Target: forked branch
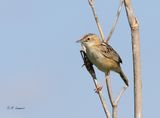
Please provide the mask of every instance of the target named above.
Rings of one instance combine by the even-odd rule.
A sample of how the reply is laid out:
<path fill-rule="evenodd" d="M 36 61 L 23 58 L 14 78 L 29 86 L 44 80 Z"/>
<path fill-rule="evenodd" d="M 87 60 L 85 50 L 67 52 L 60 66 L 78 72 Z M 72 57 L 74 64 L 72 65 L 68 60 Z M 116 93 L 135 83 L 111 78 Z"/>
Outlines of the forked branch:
<path fill-rule="evenodd" d="M 102 42 L 104 42 L 108 43 L 108 42 L 110 39 L 115 29 L 120 15 L 121 11 L 124 1 L 125 0 L 120 0 L 119 6 L 117 12 L 115 19 L 113 23 L 112 28 L 107 38 L 107 40 L 105 40 L 104 34 L 102 29 L 97 15 L 96 12 L 94 5 L 94 0 L 87 0 L 89 1 L 89 5 L 90 5 L 95 19 L 99 32 L 101 36 Z"/>
<path fill-rule="evenodd" d="M 124 93 L 127 87 L 128 86 L 123 87 L 116 99 L 114 100 L 112 89 L 110 81 L 109 73 L 108 75 L 107 73 L 106 78 L 106 84 L 109 97 L 110 103 L 111 101 L 112 109 L 112 118 L 117 118 L 117 110 L 118 104 L 120 100 L 120 99 Z"/>

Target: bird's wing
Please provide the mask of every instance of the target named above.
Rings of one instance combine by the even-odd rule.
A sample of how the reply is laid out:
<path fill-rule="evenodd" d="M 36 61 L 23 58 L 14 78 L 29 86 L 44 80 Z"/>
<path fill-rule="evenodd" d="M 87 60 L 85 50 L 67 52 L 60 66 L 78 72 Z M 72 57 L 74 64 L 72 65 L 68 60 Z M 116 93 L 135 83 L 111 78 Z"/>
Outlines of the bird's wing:
<path fill-rule="evenodd" d="M 99 46 L 102 46 L 99 48 L 103 55 L 108 58 L 113 60 L 119 63 L 122 63 L 122 60 L 116 51 L 109 45 L 105 43 L 103 43 Z"/>

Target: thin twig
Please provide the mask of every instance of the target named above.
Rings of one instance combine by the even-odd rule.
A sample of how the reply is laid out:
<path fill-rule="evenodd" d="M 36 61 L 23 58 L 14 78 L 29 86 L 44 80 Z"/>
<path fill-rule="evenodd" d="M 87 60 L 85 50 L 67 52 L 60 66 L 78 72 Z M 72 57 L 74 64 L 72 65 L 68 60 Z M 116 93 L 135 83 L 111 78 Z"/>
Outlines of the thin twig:
<path fill-rule="evenodd" d="M 125 0 L 120 0 L 119 7 L 117 11 L 117 12 L 114 22 L 112 26 L 112 28 L 107 38 L 107 44 L 110 39 L 114 31 L 118 21 L 121 11 L 124 1 Z"/>
<path fill-rule="evenodd" d="M 98 29 L 99 30 L 102 42 L 106 42 L 103 31 L 102 30 L 100 23 L 98 19 L 98 15 L 97 17 L 96 12 L 94 6 L 94 0 L 88 0 L 89 4 L 90 5 L 95 19 Z"/>
<path fill-rule="evenodd" d="M 103 96 L 102 90 L 98 91 L 97 93 L 99 97 L 103 108 L 106 116 L 106 118 L 110 118 L 110 112 L 107 107 L 106 104 L 105 100 Z M 93 77 L 93 81 L 96 88 L 98 87 L 98 83 L 97 79 L 94 79 Z"/>
<path fill-rule="evenodd" d="M 83 60 L 84 62 L 84 64 L 86 68 L 91 75 L 92 76 L 95 87 L 98 88 L 98 83 L 94 69 L 92 65 L 93 65 L 88 58 L 84 50 L 81 50 L 80 52 Z M 110 113 L 104 99 L 102 91 L 101 90 L 97 92 L 97 93 L 99 97 L 103 108 L 106 116 L 106 118 L 110 118 Z"/>
<path fill-rule="evenodd" d="M 121 90 L 115 101 L 115 104 L 118 104 L 120 100 L 121 97 L 124 93 L 127 88 L 127 86 L 124 86 Z"/>
<path fill-rule="evenodd" d="M 114 99 L 112 94 L 112 90 L 110 82 L 109 74 L 107 74 L 106 77 L 106 83 L 109 97 L 109 99 L 111 103 L 112 107 L 114 107 Z"/>

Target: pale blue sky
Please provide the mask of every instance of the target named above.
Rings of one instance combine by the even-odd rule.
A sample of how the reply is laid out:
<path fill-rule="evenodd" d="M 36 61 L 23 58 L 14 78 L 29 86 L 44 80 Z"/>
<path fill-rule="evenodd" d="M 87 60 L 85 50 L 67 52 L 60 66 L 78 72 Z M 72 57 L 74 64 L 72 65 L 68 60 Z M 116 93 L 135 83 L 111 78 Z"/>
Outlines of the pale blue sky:
<path fill-rule="evenodd" d="M 74 42 L 77 41 L 83 34 L 91 32 L 99 35 L 93 17 L 91 10 L 88 4 L 87 0 L 77 0 L 63 1 L 59 0 L 55 1 L 51 0 L 0 0 L 0 117 L 3 118 L 100 118 L 104 118 L 105 116 L 98 97 L 94 92 L 94 86 L 90 76 L 85 69 L 80 67 L 83 63 L 79 52 L 80 46 Z M 143 80 L 143 114 L 144 118 L 154 118 L 158 116 L 160 95 L 158 91 L 160 88 L 159 84 L 160 82 L 159 78 L 160 55 L 158 52 L 160 49 L 158 37 L 160 16 L 159 12 L 159 1 L 137 1 L 133 0 L 133 6 L 140 23 L 141 43 L 142 78 Z M 130 86 L 123 97 L 121 99 L 118 109 L 119 118 L 133 118 L 133 80 L 132 61 L 131 40 L 130 31 L 124 8 L 123 9 L 117 27 L 110 41 L 110 43 L 120 55 L 123 61 L 122 67 L 128 78 L 130 83 Z M 118 1 L 114 0 L 96 0 L 96 9 L 106 37 L 111 27 L 118 5 Z M 112 82 L 116 96 L 123 83 L 117 74 L 111 73 Z M 108 97 L 104 81 L 104 74 L 96 70 L 104 91 L 105 97 L 109 105 Z M 26 107 L 24 110 L 8 110 L 8 106 Z"/>

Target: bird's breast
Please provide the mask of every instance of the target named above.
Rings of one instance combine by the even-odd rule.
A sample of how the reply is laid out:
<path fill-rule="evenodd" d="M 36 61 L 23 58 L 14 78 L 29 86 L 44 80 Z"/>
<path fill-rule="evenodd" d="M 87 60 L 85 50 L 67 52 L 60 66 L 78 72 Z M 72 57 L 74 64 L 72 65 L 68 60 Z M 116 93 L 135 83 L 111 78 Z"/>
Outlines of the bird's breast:
<path fill-rule="evenodd" d="M 91 62 L 100 70 L 104 72 L 108 72 L 109 71 L 112 64 L 111 60 L 105 57 L 98 49 L 94 48 L 93 49 L 91 48 L 89 49 L 88 50 L 87 48 L 86 53 Z"/>

